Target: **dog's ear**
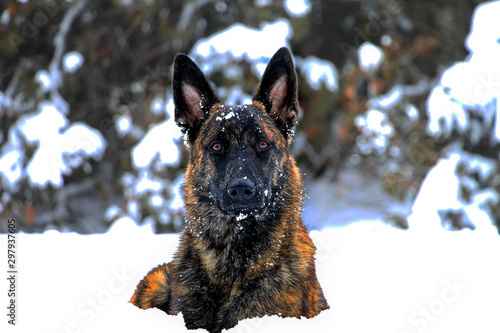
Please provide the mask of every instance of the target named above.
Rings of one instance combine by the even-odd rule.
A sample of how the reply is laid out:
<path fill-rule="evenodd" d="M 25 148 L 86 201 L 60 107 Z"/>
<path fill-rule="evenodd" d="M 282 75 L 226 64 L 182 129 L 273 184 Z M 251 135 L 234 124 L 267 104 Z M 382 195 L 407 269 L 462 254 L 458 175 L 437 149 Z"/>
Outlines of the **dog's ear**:
<path fill-rule="evenodd" d="M 175 108 L 175 121 L 183 130 L 187 135 L 188 141 L 192 143 L 196 138 L 203 121 L 206 119 L 211 108 L 214 104 L 219 103 L 219 100 L 205 77 L 199 68 L 189 57 L 184 54 L 178 54 L 175 59 L 174 64 L 173 87 L 173 92 Z"/>
<path fill-rule="evenodd" d="M 286 47 L 282 47 L 277 51 L 268 64 L 253 99 L 263 104 L 266 110 L 286 138 L 288 138 L 295 124 L 298 114 L 297 89 L 297 81 L 292 57 L 289 51 Z"/>

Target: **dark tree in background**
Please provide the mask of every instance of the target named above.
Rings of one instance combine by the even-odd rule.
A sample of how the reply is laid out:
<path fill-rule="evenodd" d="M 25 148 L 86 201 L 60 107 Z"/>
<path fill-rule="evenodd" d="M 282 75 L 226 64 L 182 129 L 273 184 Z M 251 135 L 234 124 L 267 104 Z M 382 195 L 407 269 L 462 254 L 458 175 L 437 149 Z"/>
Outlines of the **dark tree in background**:
<path fill-rule="evenodd" d="M 132 214 L 139 223 L 152 222 L 158 232 L 176 231 L 182 226 L 182 212 L 168 205 L 187 161 L 186 150 L 181 150 L 180 162 L 171 164 L 153 163 L 146 173 L 135 168 L 130 153 L 149 129 L 169 118 L 167 112 L 150 112 L 160 96 L 165 104 L 170 90 L 171 66 L 176 53 L 189 53 L 197 41 L 210 36 L 237 22 L 258 29 L 263 22 L 273 22 L 280 18 L 288 20 L 294 32 L 288 43 L 298 60 L 312 56 L 332 62 L 338 71 L 338 89 L 333 92 L 325 86 L 315 89 L 299 76 L 299 98 L 303 116 L 297 131 L 296 157 L 308 176 L 334 181 L 347 165 L 375 177 L 381 177 L 386 191 L 402 200 L 412 200 L 428 170 L 437 162 L 443 148 L 456 139 L 453 135 L 435 139 L 427 134 L 426 104 L 429 93 L 446 67 L 468 56 L 464 41 L 469 31 L 473 10 L 481 1 L 468 0 L 446 1 L 363 1 L 311 1 L 310 11 L 304 16 L 292 16 L 284 7 L 283 1 L 259 1 L 255 0 L 221 1 L 202 0 L 184 1 L 30 1 L 25 4 L 8 0 L 0 18 L 0 152 L 7 149 L 13 126 L 24 116 L 34 112 L 41 101 L 59 96 L 68 104 L 67 120 L 72 124 L 81 122 L 100 132 L 107 143 L 105 153 L 99 157 L 90 157 L 63 175 L 63 185 L 35 186 L 25 175 L 13 186 L 0 176 L 0 216 L 17 218 L 25 232 L 39 232 L 52 228 L 88 233 L 103 232 L 118 215 Z M 399 87 L 402 94 L 401 100 L 386 111 L 394 132 L 383 151 L 371 146 L 372 137 L 361 129 L 357 122 L 377 97 L 389 95 L 394 87 Z M 72 74 L 60 70 L 62 83 L 57 87 L 42 91 L 36 74 L 55 65 L 60 66 L 60 54 L 74 50 L 83 56 L 84 63 Z M 237 83 L 247 94 L 251 94 L 259 79 L 251 70 L 247 60 L 235 60 L 237 66 L 243 69 L 242 79 L 235 83 L 217 69 L 209 77 L 216 87 L 227 87 Z M 358 49 L 365 41 L 379 46 L 385 55 L 382 64 L 373 71 L 362 70 L 358 62 Z M 138 180 L 145 175 L 160 182 L 161 186 L 153 191 L 137 191 Z M 37 147 L 36 143 L 21 141 L 23 156 L 21 169 L 25 169 Z M 133 128 L 125 134 L 120 132 L 118 123 L 124 116 L 129 118 Z M 498 147 L 483 143 L 482 149 L 493 149 L 490 155 L 498 154 Z M 480 142 L 474 149 L 481 150 Z"/>

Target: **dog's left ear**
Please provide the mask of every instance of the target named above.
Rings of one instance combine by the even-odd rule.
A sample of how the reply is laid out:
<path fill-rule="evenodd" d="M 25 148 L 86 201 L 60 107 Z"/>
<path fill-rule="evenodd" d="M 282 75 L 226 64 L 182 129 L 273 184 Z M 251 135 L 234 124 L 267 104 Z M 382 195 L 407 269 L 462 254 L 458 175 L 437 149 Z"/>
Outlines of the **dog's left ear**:
<path fill-rule="evenodd" d="M 173 93 L 175 108 L 175 121 L 183 130 L 187 135 L 188 141 L 192 143 L 197 137 L 200 127 L 206 119 L 211 108 L 214 104 L 219 103 L 219 100 L 205 77 L 197 65 L 185 54 L 178 54 L 175 59 L 174 64 L 173 87 Z"/>
<path fill-rule="evenodd" d="M 262 103 L 271 117 L 285 137 L 288 139 L 297 119 L 298 113 L 297 90 L 297 81 L 292 57 L 289 50 L 285 47 L 282 47 L 277 51 L 268 64 L 260 83 L 254 96 L 254 100 Z"/>

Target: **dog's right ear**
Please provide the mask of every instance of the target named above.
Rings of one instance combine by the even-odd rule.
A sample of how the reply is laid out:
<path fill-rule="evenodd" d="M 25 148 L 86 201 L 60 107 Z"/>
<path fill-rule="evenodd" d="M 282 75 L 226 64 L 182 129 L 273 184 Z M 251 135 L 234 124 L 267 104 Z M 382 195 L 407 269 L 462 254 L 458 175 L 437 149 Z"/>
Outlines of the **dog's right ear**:
<path fill-rule="evenodd" d="M 211 108 L 214 104 L 219 103 L 219 100 L 205 77 L 197 65 L 185 54 L 178 54 L 175 59 L 174 64 L 173 87 L 173 92 L 175 108 L 175 121 L 187 135 L 187 139 L 191 144 L 196 138 L 200 128 L 206 118 Z"/>

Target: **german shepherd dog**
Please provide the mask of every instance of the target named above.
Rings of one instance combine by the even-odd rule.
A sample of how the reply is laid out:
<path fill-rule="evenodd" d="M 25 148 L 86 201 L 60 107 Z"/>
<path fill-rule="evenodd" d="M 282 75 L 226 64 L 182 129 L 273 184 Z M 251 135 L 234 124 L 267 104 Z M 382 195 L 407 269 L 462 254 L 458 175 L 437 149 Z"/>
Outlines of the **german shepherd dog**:
<path fill-rule="evenodd" d="M 213 333 L 234 327 L 241 319 L 271 315 L 312 318 L 329 307 L 316 276 L 314 257 L 315 247 L 302 220 L 303 189 L 301 176 L 289 149 L 298 113 L 296 77 L 292 57 L 287 48 L 281 48 L 271 59 L 264 73 L 251 104 L 238 106 L 222 105 L 201 71 L 191 59 L 183 54 L 177 55 L 174 66 L 173 87 L 176 121 L 186 134 L 186 142 L 190 149 L 190 161 L 186 172 L 183 190 L 185 205 L 186 225 L 172 262 L 155 267 L 140 281 L 130 302 L 142 309 L 157 308 L 173 316 L 182 311 L 186 327 L 190 329 L 203 328 Z"/>

